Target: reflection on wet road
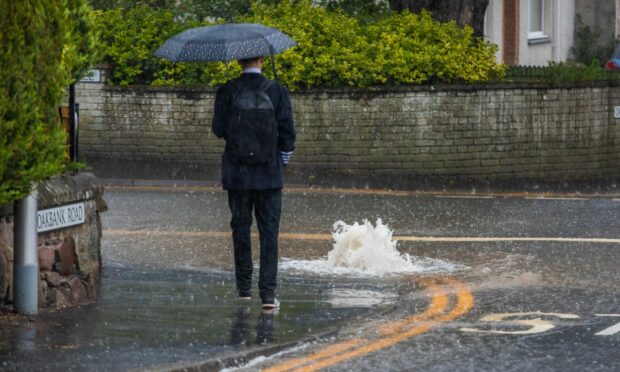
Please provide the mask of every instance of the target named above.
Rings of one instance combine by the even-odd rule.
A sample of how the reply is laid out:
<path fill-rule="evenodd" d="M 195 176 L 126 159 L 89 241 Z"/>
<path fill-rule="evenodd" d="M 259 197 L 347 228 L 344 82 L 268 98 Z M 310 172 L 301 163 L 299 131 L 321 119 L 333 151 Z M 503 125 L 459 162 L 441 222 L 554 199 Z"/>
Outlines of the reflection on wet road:
<path fill-rule="evenodd" d="M 405 338 L 385 349 L 372 347 L 366 354 L 364 346 L 379 339 L 399 324 L 444 301 L 417 285 L 405 286 L 402 277 L 382 279 L 388 287 L 397 288 L 398 301 L 393 310 L 380 316 L 366 316 L 361 319 L 352 319 L 340 332 L 336 341 L 314 347 L 310 346 L 247 367 L 250 371 L 259 368 L 301 369 L 366 370 L 556 369 L 571 370 L 620 368 L 614 352 L 619 344 L 615 318 L 595 315 L 620 313 L 618 282 L 619 284 L 620 204 L 612 197 L 587 198 L 582 195 L 454 195 L 364 190 L 321 190 L 293 189 L 285 194 L 281 254 L 285 262 L 283 275 L 307 277 L 313 275 L 287 265 L 287 260 L 311 260 L 324 257 L 331 248 L 331 225 L 339 219 L 349 223 L 380 218 L 394 228 L 399 250 L 419 258 L 430 258 L 468 268 L 452 274 L 471 290 L 474 302 L 473 308 L 458 318 Z M 227 252 L 227 217 L 223 193 L 199 188 L 168 194 L 167 201 L 202 205 L 205 215 L 190 212 L 197 220 L 186 220 L 178 227 L 149 225 L 138 222 L 131 228 L 147 233 L 154 232 L 164 239 L 171 233 L 178 239 L 184 235 L 189 249 L 208 254 L 214 259 L 204 264 L 195 259 L 176 263 L 188 266 L 214 265 L 229 271 L 231 258 Z M 118 243 L 136 233 L 116 222 L 112 215 L 108 231 Z M 131 193 L 154 196 L 165 189 L 139 190 L 118 193 L 119 201 L 127 202 Z M 504 334 L 461 331 L 468 329 L 508 331 Z M 334 363 L 337 354 L 350 356 Z M 202 240 L 202 246 L 196 246 L 192 239 Z M 446 306 L 454 306 L 454 299 L 449 299 Z M 417 325 L 425 327 L 424 321 L 416 320 Z M 518 331 L 531 332 L 519 336 Z"/>
<path fill-rule="evenodd" d="M 340 281 L 337 285 L 331 280 L 320 278 L 288 277 L 280 287 L 279 295 L 286 300 L 278 313 L 261 311 L 259 300 L 235 301 L 233 273 L 217 271 L 161 270 L 131 268 L 108 261 L 104 273 L 101 301 L 97 304 L 56 312 L 43 312 L 34 322 L 18 321 L 11 327 L 3 328 L 0 338 L 0 370 L 58 370 L 69 366 L 75 370 L 119 370 L 148 367 L 207 359 L 245 350 L 262 345 L 295 341 L 363 316 L 371 306 L 384 307 L 394 302 L 398 297 L 393 286 L 370 282 Z"/>
<path fill-rule="evenodd" d="M 374 329 L 378 328 L 380 336 L 374 339 L 350 339 L 330 346 L 313 353 L 308 356 L 289 360 L 266 369 L 267 372 L 278 372 L 291 370 L 299 368 L 304 371 L 313 371 L 330 366 L 389 347 L 399 342 L 429 331 L 440 323 L 454 320 L 468 312 L 473 307 L 473 297 L 467 288 L 462 284 L 454 280 L 444 278 L 433 281 L 429 280 L 422 280 L 431 297 L 430 305 L 424 312 L 402 319 L 378 325 L 374 324 L 371 330 L 365 335 L 372 335 Z M 456 298 L 454 308 L 448 311 L 448 294 L 453 294 Z"/>

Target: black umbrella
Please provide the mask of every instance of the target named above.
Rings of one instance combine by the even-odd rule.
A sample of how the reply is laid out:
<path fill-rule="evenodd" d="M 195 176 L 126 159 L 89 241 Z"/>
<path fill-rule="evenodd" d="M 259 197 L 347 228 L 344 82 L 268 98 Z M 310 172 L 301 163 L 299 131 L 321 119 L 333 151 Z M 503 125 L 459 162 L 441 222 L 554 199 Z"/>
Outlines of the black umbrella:
<path fill-rule="evenodd" d="M 296 45 L 295 41 L 277 29 L 256 24 L 233 23 L 189 29 L 170 38 L 161 46 L 157 50 L 154 55 L 161 58 L 165 58 L 175 62 L 182 61 L 188 62 L 203 61 L 229 61 L 270 55 L 273 61 L 274 54 L 281 52 Z M 275 77 L 275 60 L 273 65 Z"/>

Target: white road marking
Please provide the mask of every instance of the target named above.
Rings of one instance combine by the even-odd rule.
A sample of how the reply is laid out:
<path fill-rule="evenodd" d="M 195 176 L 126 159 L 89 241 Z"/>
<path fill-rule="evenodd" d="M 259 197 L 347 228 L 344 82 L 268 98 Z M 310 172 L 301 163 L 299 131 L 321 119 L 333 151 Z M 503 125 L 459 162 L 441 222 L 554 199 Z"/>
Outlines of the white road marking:
<path fill-rule="evenodd" d="M 597 333 L 594 335 L 601 336 L 608 336 L 613 335 L 619 332 L 620 332 L 620 322 L 612 326 L 605 329 L 604 330 Z M 600 317 L 620 317 L 620 314 L 595 314 L 595 316 Z"/>
<path fill-rule="evenodd" d="M 553 313 L 531 312 L 525 312 L 521 313 L 490 314 L 480 319 L 481 321 L 488 322 L 492 322 L 496 325 L 502 323 L 509 327 L 516 325 L 526 326 L 530 327 L 529 329 L 516 331 L 490 330 L 486 330 L 475 328 L 461 328 L 460 330 L 464 332 L 489 333 L 500 334 L 531 334 L 542 333 L 554 328 L 555 326 L 551 321 L 540 319 L 540 316 L 550 316 L 562 319 L 576 319 L 580 317 L 575 314 Z M 508 319 L 506 318 L 523 317 L 526 316 L 536 316 L 536 319 L 529 319 L 525 320 L 521 319 Z"/>

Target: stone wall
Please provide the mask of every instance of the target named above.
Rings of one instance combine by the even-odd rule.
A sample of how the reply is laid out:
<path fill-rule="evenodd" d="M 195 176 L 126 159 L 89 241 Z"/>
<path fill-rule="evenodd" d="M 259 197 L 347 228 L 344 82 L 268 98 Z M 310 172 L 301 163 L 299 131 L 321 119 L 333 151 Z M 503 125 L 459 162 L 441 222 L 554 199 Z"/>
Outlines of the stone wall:
<path fill-rule="evenodd" d="M 38 188 L 38 210 L 84 201 L 85 205 L 85 224 L 38 234 L 38 252 L 40 276 L 39 299 L 39 307 L 62 307 L 70 305 L 86 303 L 97 299 L 101 270 L 101 255 L 100 251 L 101 227 L 100 213 L 107 209 L 103 196 L 103 188 L 92 174 L 82 173 L 77 175 L 57 177 L 40 184 Z M 12 208 L 0 208 L 0 303 L 12 303 L 13 231 L 13 221 Z"/>
<path fill-rule="evenodd" d="M 297 148 L 288 172 L 289 181 L 304 183 L 323 178 L 327 183 L 345 180 L 366 180 L 374 187 L 393 187 L 395 183 L 407 183 L 413 180 L 436 179 L 448 182 L 491 180 L 581 180 L 618 178 L 620 174 L 620 120 L 613 117 L 614 105 L 620 105 L 620 88 L 616 82 L 604 82 L 558 86 L 534 85 L 482 85 L 392 88 L 360 90 L 312 90 L 292 93 L 298 136 Z M 220 157 L 224 142 L 212 136 L 210 126 L 214 90 L 198 88 L 142 87 L 124 88 L 85 83 L 78 86 L 78 101 L 81 105 L 80 154 L 104 177 L 218 179 Z"/>

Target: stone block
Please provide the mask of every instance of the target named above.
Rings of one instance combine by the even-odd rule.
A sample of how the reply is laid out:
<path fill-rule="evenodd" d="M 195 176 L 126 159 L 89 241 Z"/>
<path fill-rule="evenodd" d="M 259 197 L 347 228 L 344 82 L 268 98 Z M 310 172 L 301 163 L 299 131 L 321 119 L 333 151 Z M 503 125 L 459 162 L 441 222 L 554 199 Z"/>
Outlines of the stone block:
<path fill-rule="evenodd" d="M 43 272 L 52 271 L 54 264 L 55 259 L 54 252 L 53 248 L 48 246 L 44 246 L 40 248 L 39 247 L 38 252 L 39 270 Z"/>
<path fill-rule="evenodd" d="M 38 294 L 38 299 L 39 307 L 42 307 L 46 302 L 48 289 L 48 285 L 46 281 L 42 280 L 39 281 Z"/>
<path fill-rule="evenodd" d="M 77 277 L 73 277 L 68 280 L 71 294 L 71 302 L 74 304 L 83 303 L 88 301 L 88 294 L 85 283 Z"/>
<path fill-rule="evenodd" d="M 45 302 L 47 306 L 58 308 L 66 307 L 72 305 L 71 298 L 71 290 L 67 287 L 60 287 L 56 288 L 48 288 Z"/>
<path fill-rule="evenodd" d="M 44 272 L 40 273 L 42 280 L 46 281 L 48 285 L 48 287 L 59 287 L 61 282 L 62 278 L 59 273 L 51 271 L 49 272 Z"/>
<path fill-rule="evenodd" d="M 60 246 L 59 250 L 60 262 L 60 274 L 65 276 L 70 274 L 73 270 L 76 261 L 75 258 L 75 244 L 73 238 L 67 236 L 64 241 Z"/>

